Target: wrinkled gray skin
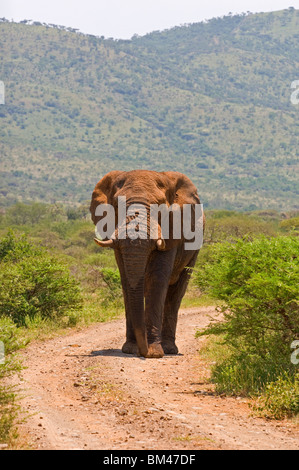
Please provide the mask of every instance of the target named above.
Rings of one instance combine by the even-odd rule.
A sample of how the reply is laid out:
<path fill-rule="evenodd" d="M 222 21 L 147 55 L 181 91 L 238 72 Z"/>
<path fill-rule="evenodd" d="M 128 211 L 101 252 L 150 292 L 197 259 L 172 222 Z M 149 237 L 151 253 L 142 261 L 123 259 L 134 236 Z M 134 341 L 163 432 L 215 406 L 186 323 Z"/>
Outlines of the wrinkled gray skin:
<path fill-rule="evenodd" d="M 129 354 L 138 354 L 145 357 L 161 357 L 165 354 L 178 354 L 178 349 L 175 342 L 178 311 L 188 283 L 191 272 L 188 268 L 193 268 L 199 251 L 189 251 L 184 249 L 184 239 L 174 240 L 170 234 L 170 239 L 163 241 L 160 227 L 158 240 L 149 239 L 145 240 L 135 239 L 95 241 L 100 245 L 113 248 L 121 277 L 126 313 L 126 341 L 122 348 L 123 352 Z M 110 172 L 99 181 L 94 190 L 90 207 L 93 221 L 96 225 L 99 219 L 95 214 L 96 207 L 100 204 L 111 204 L 117 209 L 118 196 L 126 196 L 127 206 L 139 203 L 144 204 L 149 212 L 149 204 L 179 204 L 181 208 L 185 204 L 200 204 L 196 188 L 190 180 L 184 174 L 173 172 L 165 172 L 161 173 L 143 170 L 135 170 L 130 172 L 114 171 Z"/>

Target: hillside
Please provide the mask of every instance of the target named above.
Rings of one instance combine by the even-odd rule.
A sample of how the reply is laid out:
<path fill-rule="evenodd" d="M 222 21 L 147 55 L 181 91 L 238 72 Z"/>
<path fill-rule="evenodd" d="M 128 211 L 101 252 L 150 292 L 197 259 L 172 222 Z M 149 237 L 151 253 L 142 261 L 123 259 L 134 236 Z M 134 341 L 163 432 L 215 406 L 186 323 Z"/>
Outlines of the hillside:
<path fill-rule="evenodd" d="M 6 105 L 0 105 L 0 144 L 1 166 L 0 206 L 6 206 L 18 200 L 27 201 L 78 203 L 88 200 L 96 182 L 109 170 L 141 168 L 161 171 L 171 169 L 184 172 L 196 182 L 204 207 L 244 210 L 267 209 L 288 210 L 298 208 L 298 188 L 296 174 L 298 167 L 299 106 L 291 104 L 291 83 L 299 78 L 299 10 L 290 9 L 279 12 L 226 17 L 152 33 L 142 37 L 135 36 L 130 40 L 115 40 L 80 34 L 71 28 L 55 27 L 51 25 L 0 22 L 0 78 L 5 84 Z"/>

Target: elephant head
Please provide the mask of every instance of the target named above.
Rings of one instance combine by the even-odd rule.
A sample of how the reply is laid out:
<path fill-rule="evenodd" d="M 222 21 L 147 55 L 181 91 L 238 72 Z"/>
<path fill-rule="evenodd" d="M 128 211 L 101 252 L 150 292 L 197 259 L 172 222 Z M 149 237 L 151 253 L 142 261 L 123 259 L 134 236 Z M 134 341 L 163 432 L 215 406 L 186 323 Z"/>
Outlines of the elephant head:
<path fill-rule="evenodd" d="M 148 218 L 150 214 L 150 207 L 155 204 L 159 206 L 164 204 L 168 207 L 175 204 L 178 209 L 182 209 L 184 204 L 190 204 L 194 205 L 200 203 L 196 188 L 190 180 L 184 174 L 173 172 L 158 172 L 143 170 L 134 170 L 132 171 L 112 171 L 103 177 L 96 186 L 93 193 L 90 208 L 92 219 L 95 225 L 100 221 L 101 217 L 97 215 L 97 206 L 104 204 L 108 204 L 114 207 L 115 213 L 115 231 L 112 237 L 101 240 L 95 239 L 96 243 L 103 247 L 113 248 L 120 272 L 125 302 L 127 320 L 132 326 L 140 355 L 147 357 L 148 349 L 144 303 L 144 289 L 146 268 L 149 260 L 155 250 L 165 251 L 174 249 L 182 243 L 182 239 L 174 239 L 171 230 L 166 239 L 163 235 L 159 218 L 158 218 L 154 239 L 149 232 L 146 239 L 137 238 L 133 239 L 119 237 L 120 228 L 118 224 L 118 202 L 120 197 L 125 198 L 127 209 L 136 204 L 140 204 L 144 207 Z M 127 216 L 124 223 L 128 226 L 133 216 Z"/>

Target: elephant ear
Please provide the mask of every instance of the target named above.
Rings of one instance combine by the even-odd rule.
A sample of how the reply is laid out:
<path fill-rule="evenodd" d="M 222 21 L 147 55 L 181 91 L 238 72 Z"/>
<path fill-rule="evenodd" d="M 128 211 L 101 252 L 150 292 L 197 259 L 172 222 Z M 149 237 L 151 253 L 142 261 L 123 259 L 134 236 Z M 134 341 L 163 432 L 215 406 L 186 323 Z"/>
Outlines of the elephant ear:
<path fill-rule="evenodd" d="M 170 182 L 169 201 L 170 204 L 177 203 L 182 209 L 184 204 L 200 204 L 200 200 L 198 195 L 196 186 L 192 182 L 187 176 L 181 173 L 177 172 L 169 171 L 164 173 L 168 178 Z"/>
<path fill-rule="evenodd" d="M 172 248 L 180 243 L 183 238 L 183 206 L 187 204 L 192 205 L 192 230 L 194 230 L 194 225 L 193 225 L 195 218 L 195 205 L 200 204 L 200 200 L 198 195 L 196 186 L 193 183 L 187 176 L 181 173 L 171 171 L 162 173 L 168 178 L 169 182 L 169 188 L 166 194 L 169 205 L 177 204 L 180 208 L 181 212 L 181 232 L 182 236 L 181 240 L 177 240 L 172 238 L 171 233 L 172 232 L 170 229 L 170 236 L 169 240 L 165 240 L 166 244 L 165 249 L 167 250 Z M 173 225 L 173 220 L 172 213 L 170 213 L 170 227 L 174 226 Z"/>
<path fill-rule="evenodd" d="M 91 217 L 94 224 L 96 225 L 100 218 L 100 217 L 95 215 L 96 209 L 98 205 L 105 204 L 111 204 L 112 187 L 115 180 L 123 171 L 111 171 L 102 178 L 97 184 L 93 192 L 90 207 Z"/>

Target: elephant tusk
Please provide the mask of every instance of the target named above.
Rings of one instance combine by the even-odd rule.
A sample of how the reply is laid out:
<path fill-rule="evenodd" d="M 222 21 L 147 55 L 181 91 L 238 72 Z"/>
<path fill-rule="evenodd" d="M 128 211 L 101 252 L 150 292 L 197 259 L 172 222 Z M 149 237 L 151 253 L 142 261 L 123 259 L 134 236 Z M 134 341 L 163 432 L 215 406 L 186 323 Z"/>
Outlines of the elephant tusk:
<path fill-rule="evenodd" d="M 102 247 L 108 248 L 112 248 L 114 243 L 113 240 L 109 239 L 111 240 L 103 241 L 96 238 L 94 238 L 95 243 Z"/>
<path fill-rule="evenodd" d="M 165 240 L 163 239 L 158 239 L 157 242 L 157 249 L 160 250 L 164 250 L 166 246 Z"/>

